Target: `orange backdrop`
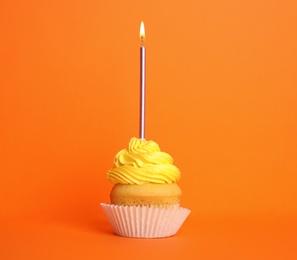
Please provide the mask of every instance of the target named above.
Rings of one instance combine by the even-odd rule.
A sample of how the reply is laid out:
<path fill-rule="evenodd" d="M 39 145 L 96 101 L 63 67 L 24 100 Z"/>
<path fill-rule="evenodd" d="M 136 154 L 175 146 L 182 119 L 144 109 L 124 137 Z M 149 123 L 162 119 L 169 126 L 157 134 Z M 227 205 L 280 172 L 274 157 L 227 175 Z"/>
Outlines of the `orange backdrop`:
<path fill-rule="evenodd" d="M 212 0 L 193 1 L 69 1 L 5 0 L 0 3 L 0 164 L 1 180 L 0 185 L 1 259 L 92 259 L 106 257 L 129 256 L 132 249 L 138 254 L 147 250 L 147 257 L 169 257 L 180 259 L 186 251 L 198 259 L 273 259 L 296 259 L 294 248 L 297 231 L 297 188 L 297 72 L 297 5 L 295 0 L 235 1 Z M 109 200 L 110 185 L 105 176 L 117 151 L 126 147 L 131 137 L 138 136 L 139 112 L 139 26 L 142 19 L 145 23 L 147 55 L 147 115 L 146 138 L 158 142 L 162 150 L 171 154 L 182 173 L 180 185 L 183 191 L 182 205 L 193 211 L 176 237 L 161 240 L 133 240 L 114 236 L 98 204 Z"/>

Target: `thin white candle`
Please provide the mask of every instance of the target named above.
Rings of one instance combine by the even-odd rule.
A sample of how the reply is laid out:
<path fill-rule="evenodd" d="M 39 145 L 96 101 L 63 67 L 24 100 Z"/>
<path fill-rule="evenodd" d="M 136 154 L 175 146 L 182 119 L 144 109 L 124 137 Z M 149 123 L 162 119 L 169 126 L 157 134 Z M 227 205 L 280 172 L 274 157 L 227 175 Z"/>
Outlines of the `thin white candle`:
<path fill-rule="evenodd" d="M 140 139 L 145 139 L 145 95 L 146 77 L 146 50 L 144 45 L 145 35 L 144 23 L 142 22 L 141 21 L 140 30 L 140 37 L 141 41 L 140 54 Z"/>

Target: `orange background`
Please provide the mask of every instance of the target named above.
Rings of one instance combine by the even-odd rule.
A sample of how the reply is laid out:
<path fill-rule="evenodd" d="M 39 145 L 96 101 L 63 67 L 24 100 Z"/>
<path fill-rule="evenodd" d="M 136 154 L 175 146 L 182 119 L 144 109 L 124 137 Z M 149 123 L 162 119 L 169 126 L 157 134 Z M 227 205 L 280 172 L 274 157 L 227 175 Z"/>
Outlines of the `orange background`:
<path fill-rule="evenodd" d="M 297 35 L 297 5 L 295 0 L 235 1 L 212 0 L 193 1 L 68 1 L 7 0 L 0 3 L 0 175 L 0 259 L 107 259 L 140 257 L 144 259 L 180 259 L 186 253 L 190 259 L 296 259 L 297 215 L 297 161 Z M 189 208 L 192 212 L 176 236 L 167 239 L 145 240 L 123 238 L 113 235 L 109 225 L 99 206 L 99 202 L 108 202 L 111 185 L 105 178 L 116 151 L 126 147 L 131 137 L 138 136 L 139 94 L 139 27 L 141 19 L 145 22 L 147 55 L 147 115 L 146 138 L 158 142 L 162 150 L 171 154 L 182 173 L 180 185 L 183 191 L 182 206 Z"/>

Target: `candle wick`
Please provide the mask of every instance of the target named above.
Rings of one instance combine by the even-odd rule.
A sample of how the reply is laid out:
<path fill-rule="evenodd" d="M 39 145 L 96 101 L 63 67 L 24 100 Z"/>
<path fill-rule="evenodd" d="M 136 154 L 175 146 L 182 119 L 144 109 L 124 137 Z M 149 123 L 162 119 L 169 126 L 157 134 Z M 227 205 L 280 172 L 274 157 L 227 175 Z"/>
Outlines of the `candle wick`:
<path fill-rule="evenodd" d="M 141 46 L 144 47 L 144 37 L 141 37 Z"/>

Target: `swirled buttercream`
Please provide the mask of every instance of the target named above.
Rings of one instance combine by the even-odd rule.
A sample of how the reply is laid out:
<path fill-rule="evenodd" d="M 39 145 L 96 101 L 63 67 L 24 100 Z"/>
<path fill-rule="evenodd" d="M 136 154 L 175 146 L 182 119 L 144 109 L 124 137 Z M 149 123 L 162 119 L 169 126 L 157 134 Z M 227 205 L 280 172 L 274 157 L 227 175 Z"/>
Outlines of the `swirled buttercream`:
<path fill-rule="evenodd" d="M 110 181 L 115 184 L 119 183 L 122 184 L 133 184 L 156 183 L 175 183 L 181 178 L 181 174 L 178 168 L 173 165 L 173 158 L 168 154 L 160 150 L 159 146 L 156 142 L 140 139 L 133 137 L 129 143 L 128 148 L 124 149 L 117 153 L 114 159 L 114 167 L 108 171 L 107 176 Z"/>

